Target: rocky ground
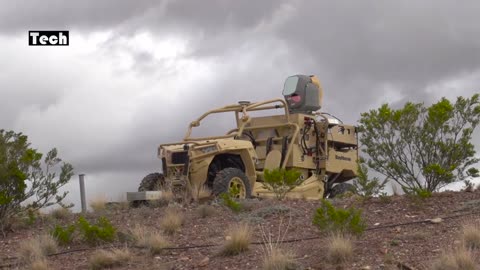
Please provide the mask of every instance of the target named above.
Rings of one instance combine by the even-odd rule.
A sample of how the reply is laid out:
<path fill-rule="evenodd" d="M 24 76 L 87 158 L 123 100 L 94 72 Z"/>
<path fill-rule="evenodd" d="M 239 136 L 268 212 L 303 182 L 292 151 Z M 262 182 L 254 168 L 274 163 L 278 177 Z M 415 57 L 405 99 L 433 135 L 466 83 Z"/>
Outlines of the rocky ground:
<path fill-rule="evenodd" d="M 176 211 L 183 216 L 183 224 L 178 232 L 166 236 L 172 248 L 152 256 L 147 250 L 130 245 L 131 260 L 114 269 L 262 269 L 263 250 L 262 231 L 276 238 L 280 233 L 287 241 L 280 246 L 294 253 L 299 269 L 428 269 L 439 256 L 460 246 L 460 232 L 463 225 L 478 221 L 480 216 L 480 191 L 475 192 L 449 192 L 437 193 L 423 201 L 403 196 L 395 196 L 365 200 L 354 197 L 333 200 L 334 205 L 341 207 L 354 207 L 362 209 L 362 214 L 368 226 L 363 235 L 353 240 L 354 254 L 348 262 L 337 264 L 330 261 L 327 252 L 326 234 L 321 232 L 312 223 L 312 218 L 319 202 L 288 200 L 280 202 L 272 200 L 250 200 L 245 203 L 245 210 L 237 214 L 224 206 L 213 203 L 213 215 L 202 218 L 198 212 L 199 204 L 177 205 Z M 56 219 L 50 216 L 37 219 L 33 224 L 17 228 L 4 238 L 0 238 L 0 269 L 21 269 L 25 267 L 16 259 L 21 242 L 36 235 L 49 232 L 55 224 L 73 224 L 78 218 L 78 213 L 61 219 Z M 87 219 L 94 220 L 101 215 L 106 216 L 118 229 L 124 235 L 138 223 L 152 230 L 162 230 L 160 224 L 168 207 L 150 207 L 130 208 L 125 204 L 119 204 L 87 215 Z M 90 258 L 101 249 L 108 249 L 113 246 L 129 245 L 117 240 L 112 244 L 105 244 L 93 247 L 79 241 L 61 248 L 59 253 L 47 257 L 49 269 L 89 269 Z M 220 246 L 226 240 L 226 231 L 230 226 L 241 222 L 248 222 L 253 227 L 254 235 L 249 250 L 233 257 L 219 255 Z M 473 250 L 476 259 L 480 266 L 480 252 Z"/>

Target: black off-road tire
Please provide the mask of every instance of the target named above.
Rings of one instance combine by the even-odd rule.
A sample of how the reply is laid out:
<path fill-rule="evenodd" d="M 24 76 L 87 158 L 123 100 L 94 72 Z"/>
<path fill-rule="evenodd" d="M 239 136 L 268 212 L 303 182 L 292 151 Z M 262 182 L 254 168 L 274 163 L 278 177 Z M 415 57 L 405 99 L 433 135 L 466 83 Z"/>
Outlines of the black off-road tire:
<path fill-rule="evenodd" d="M 223 193 L 229 193 L 230 183 L 233 178 L 239 178 L 243 182 L 245 189 L 245 198 L 251 198 L 251 188 L 250 183 L 247 177 L 243 171 L 237 168 L 225 168 L 217 173 L 215 178 L 213 182 L 213 187 L 212 192 L 215 197 Z"/>
<path fill-rule="evenodd" d="M 329 198 L 334 198 L 347 192 L 353 192 L 355 189 L 353 185 L 348 183 L 340 183 L 333 186 L 329 194 Z"/>
<path fill-rule="evenodd" d="M 138 190 L 139 192 L 146 191 L 153 191 L 160 190 L 161 187 L 165 184 L 165 180 L 163 174 L 157 173 L 151 173 L 144 177 L 139 186 Z"/>

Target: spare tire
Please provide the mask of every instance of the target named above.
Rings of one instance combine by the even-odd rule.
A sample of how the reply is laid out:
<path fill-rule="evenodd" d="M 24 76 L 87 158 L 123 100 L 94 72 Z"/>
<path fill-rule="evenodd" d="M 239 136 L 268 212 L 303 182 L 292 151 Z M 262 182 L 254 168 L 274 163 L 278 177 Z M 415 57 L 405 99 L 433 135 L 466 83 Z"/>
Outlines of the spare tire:
<path fill-rule="evenodd" d="M 163 174 L 156 172 L 157 173 L 153 173 L 149 174 L 143 178 L 139 186 L 138 190 L 139 192 L 146 191 L 153 191 L 160 190 L 161 188 L 165 183 L 165 179 L 163 175 Z"/>

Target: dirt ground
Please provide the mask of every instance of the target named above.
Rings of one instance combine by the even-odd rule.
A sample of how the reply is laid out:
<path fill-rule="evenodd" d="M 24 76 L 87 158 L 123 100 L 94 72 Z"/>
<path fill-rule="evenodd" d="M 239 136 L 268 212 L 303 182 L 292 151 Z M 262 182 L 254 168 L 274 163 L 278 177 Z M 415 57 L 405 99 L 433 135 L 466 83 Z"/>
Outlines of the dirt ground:
<path fill-rule="evenodd" d="M 282 234 L 287 243 L 280 244 L 282 248 L 293 252 L 300 269 L 428 269 L 432 262 L 444 252 L 451 250 L 460 245 L 460 230 L 464 224 L 478 221 L 480 217 L 480 191 L 475 192 L 449 192 L 437 193 L 424 201 L 413 200 L 404 196 L 394 196 L 382 199 L 374 198 L 364 201 L 354 197 L 333 200 L 334 205 L 341 207 L 353 206 L 360 209 L 368 227 L 364 234 L 354 240 L 354 254 L 349 262 L 338 264 L 331 263 L 327 255 L 326 240 L 327 235 L 321 232 L 312 223 L 312 218 L 320 203 L 311 201 L 289 200 L 280 202 L 273 200 L 250 200 L 245 203 L 247 209 L 237 215 L 224 206 L 210 202 L 215 210 L 214 215 L 203 218 L 199 215 L 197 203 L 176 206 L 184 217 L 184 222 L 179 232 L 166 236 L 174 248 L 166 250 L 160 255 L 152 255 L 143 248 L 130 247 L 133 257 L 127 264 L 114 269 L 262 269 L 263 250 L 262 245 L 262 230 L 275 238 Z M 4 238 L 0 238 L 0 269 L 22 269 L 22 265 L 18 264 L 17 255 L 19 243 L 30 237 L 49 232 L 55 224 L 72 224 L 79 217 L 75 215 L 63 220 L 56 220 L 50 217 L 37 220 L 34 224 L 11 232 Z M 126 232 L 137 224 L 160 230 L 160 223 L 164 215 L 166 207 L 150 207 L 130 208 L 117 205 L 102 212 L 88 214 L 86 219 L 93 220 L 100 215 L 106 216 L 122 232 Z M 100 249 L 124 245 L 118 241 L 98 247 L 92 247 L 78 241 L 70 246 L 60 248 L 67 253 L 48 256 L 49 269 L 89 269 L 89 258 Z M 254 229 L 253 242 L 248 251 L 234 256 L 219 256 L 220 246 L 225 240 L 227 230 L 231 225 L 247 221 Z M 480 266 L 480 251 L 474 251 L 474 255 Z M 436 223 L 427 220 L 442 217 L 442 222 Z"/>

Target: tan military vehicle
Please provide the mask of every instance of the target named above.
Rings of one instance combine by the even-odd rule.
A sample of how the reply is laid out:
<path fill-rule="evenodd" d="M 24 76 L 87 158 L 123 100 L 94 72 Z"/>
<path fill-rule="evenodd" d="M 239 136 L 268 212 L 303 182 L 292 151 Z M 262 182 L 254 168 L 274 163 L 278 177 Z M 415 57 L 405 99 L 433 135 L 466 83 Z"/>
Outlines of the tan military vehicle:
<path fill-rule="evenodd" d="M 182 142 L 161 144 L 158 148 L 158 157 L 162 160 L 163 174 L 157 173 L 147 175 L 140 184 L 139 192 L 158 190 L 164 185 L 175 191 L 180 189 L 195 190 L 206 186 L 215 196 L 234 188 L 240 199 L 254 196 L 272 198 L 273 194 L 262 185 L 264 170 L 278 168 L 295 169 L 301 172 L 302 183 L 286 195 L 291 198 L 318 199 L 326 197 L 333 197 L 348 188 L 346 181 L 356 177 L 356 164 L 358 156 L 357 143 L 357 131 L 354 126 L 345 124 L 329 114 L 320 112 L 323 93 L 319 80 L 314 76 L 297 75 L 286 78 L 283 91 L 284 99 L 276 99 L 259 102 L 240 102 L 206 112 L 190 124 Z M 212 114 L 231 113 L 237 123 L 226 134 L 210 137 L 195 138 L 191 136 L 193 129 L 199 127 L 204 119 Z M 260 111 L 275 111 L 277 115 L 253 117 L 249 114 Z"/>

